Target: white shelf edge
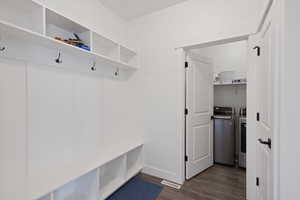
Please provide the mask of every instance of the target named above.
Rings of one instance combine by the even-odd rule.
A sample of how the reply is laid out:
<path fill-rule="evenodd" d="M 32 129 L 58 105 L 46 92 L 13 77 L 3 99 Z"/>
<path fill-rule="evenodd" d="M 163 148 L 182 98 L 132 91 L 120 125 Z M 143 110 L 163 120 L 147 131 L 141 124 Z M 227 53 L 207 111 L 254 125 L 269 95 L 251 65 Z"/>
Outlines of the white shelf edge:
<path fill-rule="evenodd" d="M 247 82 L 235 83 L 230 82 L 226 83 L 227 82 L 223 83 L 214 83 L 215 86 L 223 86 L 238 85 L 247 85 Z"/>
<path fill-rule="evenodd" d="M 119 45 L 121 49 L 122 48 L 126 49 L 126 50 L 131 52 L 133 54 L 137 55 L 137 52 L 130 48 L 126 47 L 122 45 Z"/>
<path fill-rule="evenodd" d="M 127 69 L 132 69 L 136 70 L 138 68 L 135 66 L 133 66 L 117 60 L 112 59 L 103 55 L 98 54 L 91 51 L 88 51 L 62 42 L 55 39 L 41 34 L 15 25 L 4 21 L 0 20 L 0 28 L 1 30 L 1 26 L 7 29 L 11 29 L 12 30 L 16 33 L 17 32 L 19 32 L 28 36 L 33 40 L 35 39 L 43 41 L 39 43 L 45 44 L 46 43 L 49 45 L 53 46 L 53 48 L 56 48 L 62 50 L 70 51 L 76 53 L 81 53 L 85 56 L 91 59 L 97 60 L 101 62 L 107 62 L 115 67 Z"/>
<path fill-rule="evenodd" d="M 95 35 L 103 38 L 104 38 L 104 39 L 109 41 L 114 44 L 118 46 L 119 46 L 121 45 L 117 42 L 113 40 L 98 33 L 90 29 L 92 33 L 93 34 L 97 34 Z"/>

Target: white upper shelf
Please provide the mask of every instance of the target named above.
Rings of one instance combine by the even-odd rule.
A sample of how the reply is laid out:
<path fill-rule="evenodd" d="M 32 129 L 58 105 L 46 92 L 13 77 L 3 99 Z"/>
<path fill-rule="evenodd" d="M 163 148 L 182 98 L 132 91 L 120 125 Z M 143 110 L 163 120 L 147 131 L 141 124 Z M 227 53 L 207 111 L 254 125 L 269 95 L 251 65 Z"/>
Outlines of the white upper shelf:
<path fill-rule="evenodd" d="M 138 69 L 137 62 L 137 55 L 134 51 L 129 59 L 124 59 L 124 46 L 105 38 L 98 34 L 59 14 L 40 5 L 39 7 L 35 6 L 38 11 L 40 18 L 45 20 L 39 20 L 39 27 L 45 27 L 45 31 L 37 31 L 27 26 L 24 29 L 24 26 L 17 24 L 13 21 L 0 18 L 0 36 L 6 36 L 10 38 L 15 38 L 29 42 L 36 45 L 41 45 L 50 48 L 59 50 L 63 52 L 70 53 L 76 56 L 82 56 L 95 62 L 96 64 L 110 66 L 116 68 L 134 70 Z M 91 48 L 90 51 L 77 47 L 55 39 L 56 35 L 64 39 L 74 38 L 74 32 L 83 40 L 85 44 Z M 46 13 L 44 16 L 39 14 L 44 13 L 40 10 L 44 10 Z M 126 54 L 125 57 L 129 57 Z M 57 33 L 54 31 L 58 30 Z"/>

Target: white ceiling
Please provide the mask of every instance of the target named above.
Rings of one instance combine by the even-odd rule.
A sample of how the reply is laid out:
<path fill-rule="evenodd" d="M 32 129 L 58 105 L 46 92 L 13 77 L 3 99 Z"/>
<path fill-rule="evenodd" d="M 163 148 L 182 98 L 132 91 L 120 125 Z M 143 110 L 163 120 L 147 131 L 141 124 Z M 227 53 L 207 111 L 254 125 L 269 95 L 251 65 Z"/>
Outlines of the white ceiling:
<path fill-rule="evenodd" d="M 102 2 L 104 6 L 110 9 L 118 15 L 123 18 L 127 20 L 129 20 L 160 10 L 179 3 L 186 1 L 187 0 L 98 0 Z"/>

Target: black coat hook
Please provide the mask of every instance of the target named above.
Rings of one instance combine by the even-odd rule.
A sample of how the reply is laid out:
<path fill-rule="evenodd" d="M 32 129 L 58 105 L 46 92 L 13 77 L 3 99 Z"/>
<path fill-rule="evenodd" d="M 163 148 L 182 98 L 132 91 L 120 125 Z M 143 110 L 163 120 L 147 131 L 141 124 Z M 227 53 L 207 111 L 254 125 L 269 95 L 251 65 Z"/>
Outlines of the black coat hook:
<path fill-rule="evenodd" d="M 114 74 L 115 76 L 119 76 L 119 68 L 117 68 Z"/>
<path fill-rule="evenodd" d="M 96 62 L 94 61 L 92 66 L 91 69 L 92 71 L 96 71 L 97 70 L 96 66 Z"/>
<path fill-rule="evenodd" d="M 1 52 L 5 50 L 7 48 L 5 46 L 1 46 L 0 49 Z M 2 38 L 0 34 L 0 41 L 2 41 Z"/>
<path fill-rule="evenodd" d="M 57 60 L 56 58 L 55 61 L 57 64 L 61 64 L 62 63 L 61 56 L 61 52 L 59 52 Z"/>

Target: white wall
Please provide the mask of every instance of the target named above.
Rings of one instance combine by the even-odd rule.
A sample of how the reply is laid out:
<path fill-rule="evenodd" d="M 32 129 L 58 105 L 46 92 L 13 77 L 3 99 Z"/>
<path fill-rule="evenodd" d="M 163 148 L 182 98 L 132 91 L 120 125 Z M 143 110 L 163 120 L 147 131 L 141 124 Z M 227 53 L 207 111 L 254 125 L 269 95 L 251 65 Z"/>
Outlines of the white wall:
<path fill-rule="evenodd" d="M 139 95 L 143 97 L 144 106 L 143 111 L 145 113 L 143 118 L 144 122 L 146 146 L 145 147 L 145 172 L 177 182 L 182 183 L 184 178 L 183 163 L 183 142 L 184 98 L 183 87 L 184 75 L 183 62 L 181 65 L 181 52 L 174 49 L 177 47 L 196 44 L 238 36 L 246 35 L 254 32 L 257 27 L 260 11 L 260 1 L 222 0 L 191 0 L 140 18 L 132 21 L 129 25 L 128 30 L 128 36 L 138 49 L 142 67 L 139 73 L 141 91 Z"/>
<path fill-rule="evenodd" d="M 214 74 L 217 74 L 224 71 L 235 71 L 235 78 L 246 78 L 247 68 L 247 51 L 248 53 L 247 45 L 247 41 L 238 41 L 240 42 L 235 42 L 226 44 L 203 48 L 192 50 L 192 52 L 204 57 L 209 57 L 207 58 L 213 59 L 212 60 L 214 67 Z"/>
<path fill-rule="evenodd" d="M 300 153 L 300 147 L 299 142 L 300 138 L 299 129 L 299 113 L 300 109 L 299 104 L 300 100 L 299 85 L 299 76 L 300 72 L 299 63 L 299 37 L 300 33 L 299 22 L 299 16 L 300 2 L 292 0 L 282 0 L 283 5 L 282 7 L 283 17 L 281 18 L 284 30 L 282 40 L 284 47 L 282 52 L 284 55 L 284 59 L 282 63 L 282 69 L 281 74 L 283 86 L 281 88 L 282 98 L 280 99 L 281 105 L 281 114 L 280 121 L 281 119 L 280 143 L 280 200 L 291 200 L 299 198 L 299 182 L 300 172 L 299 168 L 300 164 L 298 156 Z"/>

